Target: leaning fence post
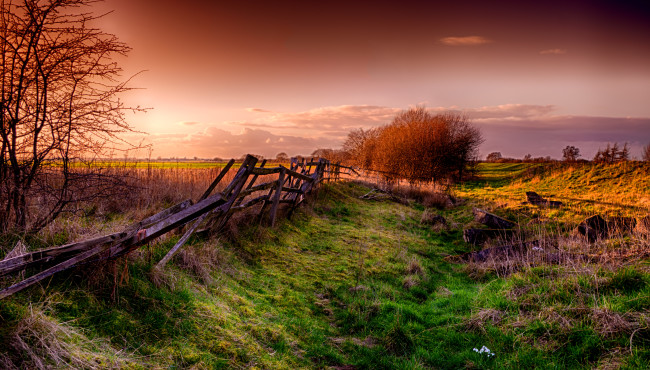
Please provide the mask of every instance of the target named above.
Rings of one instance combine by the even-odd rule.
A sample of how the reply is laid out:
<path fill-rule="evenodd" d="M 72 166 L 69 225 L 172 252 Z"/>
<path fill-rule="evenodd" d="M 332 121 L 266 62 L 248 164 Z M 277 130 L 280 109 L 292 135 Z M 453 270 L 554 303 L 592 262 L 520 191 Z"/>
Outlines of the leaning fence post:
<path fill-rule="evenodd" d="M 270 214 L 270 218 L 271 228 L 275 225 L 277 210 L 282 192 L 284 180 L 286 169 L 283 167 L 280 172 L 274 196 L 273 203 Z"/>

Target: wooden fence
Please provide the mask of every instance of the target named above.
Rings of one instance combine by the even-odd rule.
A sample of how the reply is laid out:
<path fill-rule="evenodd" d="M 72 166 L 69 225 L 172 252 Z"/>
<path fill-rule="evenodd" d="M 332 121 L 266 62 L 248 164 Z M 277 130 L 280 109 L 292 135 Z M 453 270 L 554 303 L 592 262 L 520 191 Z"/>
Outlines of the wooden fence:
<path fill-rule="evenodd" d="M 358 174 L 354 169 L 330 162 L 324 159 L 291 159 L 290 167 L 265 167 L 266 159 L 256 166 L 258 159 L 248 154 L 230 183 L 220 193 L 211 195 L 218 184 L 235 163 L 233 159 L 226 165 L 201 197 L 195 203 L 188 199 L 128 227 L 123 231 L 101 237 L 27 253 L 0 261 L 0 276 L 17 273 L 27 269 L 40 271 L 19 282 L 0 290 L 0 300 L 55 274 L 84 264 L 119 258 L 169 232 L 182 227 L 187 226 L 183 235 L 159 263 L 155 267 L 161 270 L 166 264 L 200 226 L 218 232 L 229 220 L 234 213 L 258 205 L 260 220 L 268 213 L 270 226 L 274 226 L 280 205 L 285 204 L 288 209 L 287 218 L 302 203 L 306 196 L 322 181 L 337 181 L 344 175 Z M 268 179 L 270 174 L 273 180 L 256 184 L 257 180 L 263 178 Z"/>

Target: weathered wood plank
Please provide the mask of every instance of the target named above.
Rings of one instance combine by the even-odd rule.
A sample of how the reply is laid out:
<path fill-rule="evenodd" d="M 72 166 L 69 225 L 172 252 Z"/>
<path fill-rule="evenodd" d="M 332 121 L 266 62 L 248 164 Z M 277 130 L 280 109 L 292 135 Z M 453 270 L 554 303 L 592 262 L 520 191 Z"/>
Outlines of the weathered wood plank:
<path fill-rule="evenodd" d="M 257 167 L 252 170 L 252 174 L 257 175 L 268 175 L 278 173 L 281 171 L 282 166 L 278 167 L 273 167 L 263 168 Z"/>
<path fill-rule="evenodd" d="M 248 189 L 241 191 L 239 195 L 240 197 L 244 197 L 249 195 L 258 191 L 266 190 L 275 186 L 276 186 L 277 181 L 272 181 L 274 182 L 269 182 L 257 185 Z M 242 199 L 243 201 L 243 198 L 239 198 Z"/>
<path fill-rule="evenodd" d="M 79 254 L 44 271 L 34 275 L 22 281 L 0 291 L 0 299 L 7 297 L 40 281 L 59 272 L 66 270 L 106 250 L 110 247 L 110 244 L 106 245 L 102 245 L 98 246 Z"/>
<path fill-rule="evenodd" d="M 146 229 L 142 235 L 138 234 L 139 238 L 126 241 L 123 245 L 111 250 L 111 258 L 119 256 L 140 245 L 145 244 L 171 230 L 218 208 L 218 212 L 226 212 L 236 199 L 246 181 L 251 169 L 258 159 L 249 155 L 245 160 L 229 186 L 232 188 L 230 192 L 230 198 L 225 199 L 221 194 L 217 194 L 198 202 L 193 206 L 168 218 Z M 172 257 L 181 246 L 173 246 L 174 252 L 170 251 L 171 255 L 168 259 Z"/>
<path fill-rule="evenodd" d="M 276 219 L 277 210 L 282 192 L 282 185 L 284 181 L 285 174 L 288 169 L 284 168 L 279 175 L 278 181 L 277 182 L 278 186 L 276 188 L 270 213 L 270 221 L 271 227 L 274 227 Z"/>
<path fill-rule="evenodd" d="M 148 226 L 152 224 L 160 221 L 168 217 L 173 214 L 183 210 L 187 208 L 194 203 L 189 199 L 179 203 L 164 210 L 149 217 L 128 227 L 127 226 L 127 230 L 137 229 Z"/>
<path fill-rule="evenodd" d="M 246 187 L 239 195 L 239 199 L 235 202 L 233 206 L 236 207 L 241 204 L 241 203 L 247 195 L 255 191 L 250 191 L 253 187 L 253 186 L 259 175 L 257 174 L 253 174 L 253 177 L 249 183 Z M 259 168 L 264 168 L 265 165 L 267 161 L 268 160 L 264 159 L 261 164 Z M 253 170 L 255 169 L 254 167 Z"/>
<path fill-rule="evenodd" d="M 97 238 L 42 250 L 28 253 L 4 260 L 0 261 L 0 276 L 25 269 L 33 265 L 43 263 L 82 252 L 92 248 L 98 245 L 109 243 L 125 236 L 126 232 L 120 232 Z"/>
<path fill-rule="evenodd" d="M 126 228 L 127 231 L 115 233 L 100 237 L 41 250 L 28 253 L 9 259 L 0 262 L 0 276 L 10 273 L 22 270 L 31 266 L 39 264 L 54 262 L 85 251 L 92 248 L 97 245 L 113 242 L 118 239 L 124 237 L 128 231 L 133 231 L 160 221 L 190 206 L 193 203 L 189 199 L 166 209 Z"/>
<path fill-rule="evenodd" d="M 223 178 L 235 162 L 235 160 L 231 159 L 221 171 L 219 174 L 208 188 L 204 194 L 199 198 L 199 201 L 207 198 L 214 190 L 218 184 Z"/>
<path fill-rule="evenodd" d="M 250 176 L 255 167 L 256 161 L 257 163 L 257 158 L 248 154 L 246 158 L 239 171 L 237 175 L 241 175 L 241 181 L 240 181 L 234 185 L 232 193 L 231 192 L 230 197 L 219 212 L 222 212 L 223 215 L 216 228 L 218 230 L 222 228 L 227 222 L 232 215 L 229 211 L 234 203 L 237 199 L 241 192 L 248 176 Z M 236 182 L 234 178 L 233 183 Z"/>
<path fill-rule="evenodd" d="M 268 194 L 264 195 L 248 200 L 242 204 L 238 206 L 234 206 L 231 208 L 231 212 L 245 209 L 257 203 L 261 202 L 266 201 L 270 198 Z"/>

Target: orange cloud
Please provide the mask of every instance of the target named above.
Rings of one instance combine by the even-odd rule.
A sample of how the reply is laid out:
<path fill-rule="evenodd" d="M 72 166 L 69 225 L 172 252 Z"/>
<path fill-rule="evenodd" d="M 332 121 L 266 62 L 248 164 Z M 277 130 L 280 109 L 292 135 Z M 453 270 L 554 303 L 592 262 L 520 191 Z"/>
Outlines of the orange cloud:
<path fill-rule="evenodd" d="M 567 52 L 567 50 L 563 49 L 555 48 L 557 49 L 548 49 L 540 51 L 539 54 L 544 55 L 559 55 L 566 54 Z"/>
<path fill-rule="evenodd" d="M 272 112 L 254 108 L 248 111 L 264 112 L 269 114 L 252 122 L 243 122 L 238 124 L 248 127 L 296 129 L 321 131 L 322 130 L 341 130 L 346 132 L 353 128 L 366 127 L 373 127 L 389 123 L 393 118 L 402 109 L 382 106 L 366 105 L 344 105 L 338 106 L 321 107 L 301 112 Z"/>
<path fill-rule="evenodd" d="M 440 41 L 443 44 L 450 46 L 474 46 L 492 43 L 492 41 L 484 37 L 480 36 L 464 36 L 462 37 L 449 37 L 441 38 Z"/>

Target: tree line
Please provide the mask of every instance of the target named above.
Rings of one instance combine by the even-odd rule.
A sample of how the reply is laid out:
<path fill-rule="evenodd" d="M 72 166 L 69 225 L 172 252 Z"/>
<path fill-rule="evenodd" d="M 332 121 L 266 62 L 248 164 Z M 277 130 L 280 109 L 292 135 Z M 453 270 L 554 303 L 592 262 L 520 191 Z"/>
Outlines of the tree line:
<path fill-rule="evenodd" d="M 630 160 L 630 152 L 628 143 L 624 143 L 622 147 L 617 143 L 612 144 L 608 143 L 605 149 L 599 149 L 591 161 L 595 163 L 615 163 Z M 507 157 L 503 157 L 501 152 L 490 152 L 485 159 L 486 162 L 508 163 L 520 162 L 529 163 L 536 163 L 553 162 L 557 161 L 548 156 L 544 157 L 532 157 L 529 153 L 521 159 Z M 590 162 L 586 159 L 581 159 L 580 149 L 574 146 L 566 146 L 562 151 L 562 161 L 567 162 Z M 642 149 L 641 161 L 650 161 L 650 143 Z"/>

